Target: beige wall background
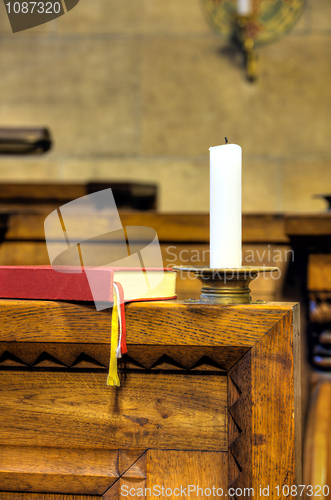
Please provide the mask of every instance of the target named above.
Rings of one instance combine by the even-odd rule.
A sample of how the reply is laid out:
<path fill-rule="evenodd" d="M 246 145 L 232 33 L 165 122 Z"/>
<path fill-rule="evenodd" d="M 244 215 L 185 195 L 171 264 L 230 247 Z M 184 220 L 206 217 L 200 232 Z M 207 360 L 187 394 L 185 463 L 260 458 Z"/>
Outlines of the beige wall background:
<path fill-rule="evenodd" d="M 51 153 L 39 158 L 0 158 L 0 181 L 45 181 L 127 180 L 157 182 L 160 188 L 160 211 L 209 211 L 209 147 L 222 143 L 225 137 L 243 147 L 243 211 L 248 212 L 269 212 L 323 210 L 326 206 L 323 201 L 311 199 L 314 193 L 331 193 L 331 0 L 309 0 L 301 18 L 292 31 L 273 44 L 259 48 L 259 81 L 253 85 L 246 81 L 240 57 L 231 51 L 227 41 L 213 34 L 206 23 L 198 0 L 80 0 L 78 6 L 64 16 L 43 26 L 15 34 L 11 32 L 4 5 L 0 3 L 0 122 L 1 126 L 46 125 L 51 129 L 55 144 Z"/>

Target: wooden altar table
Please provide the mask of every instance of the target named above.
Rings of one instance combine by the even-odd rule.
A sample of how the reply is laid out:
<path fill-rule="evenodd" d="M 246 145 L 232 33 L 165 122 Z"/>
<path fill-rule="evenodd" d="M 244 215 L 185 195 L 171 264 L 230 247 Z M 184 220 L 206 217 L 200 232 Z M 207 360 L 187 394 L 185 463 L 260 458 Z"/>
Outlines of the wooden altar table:
<path fill-rule="evenodd" d="M 163 498 L 152 492 L 156 485 L 168 489 L 168 498 L 182 498 L 176 494 L 190 485 L 203 488 L 205 497 L 191 491 L 190 498 L 219 498 L 222 487 L 223 495 L 239 497 L 237 487 L 243 491 L 239 498 L 252 498 L 252 493 L 244 492 L 244 488 L 254 488 L 254 497 L 259 498 L 259 488 L 269 488 L 269 498 L 284 498 L 276 491 L 276 486 L 302 484 L 301 467 L 299 305 L 283 303 L 255 304 L 232 306 L 188 304 L 177 301 L 134 303 L 126 305 L 128 353 L 120 364 L 121 388 L 106 387 L 110 345 L 110 311 L 96 312 L 93 305 L 45 301 L 1 300 L 0 307 L 0 500 L 111 500 L 127 498 Z M 208 487 L 219 494 L 208 496 Z M 148 493 L 139 496 L 139 488 Z"/>

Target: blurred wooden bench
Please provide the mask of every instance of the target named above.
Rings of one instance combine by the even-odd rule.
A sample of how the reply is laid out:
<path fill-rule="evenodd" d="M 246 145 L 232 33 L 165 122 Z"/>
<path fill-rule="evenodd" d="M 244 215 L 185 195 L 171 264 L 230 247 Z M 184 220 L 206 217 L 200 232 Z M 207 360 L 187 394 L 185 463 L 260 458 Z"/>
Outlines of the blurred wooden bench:
<path fill-rule="evenodd" d="M 21 213 L 32 212 L 49 213 L 60 206 L 78 198 L 103 190 L 111 188 L 113 193 L 117 208 L 122 209 L 143 210 L 154 210 L 157 208 L 158 194 L 157 184 L 130 182 L 91 181 L 84 183 L 0 183 L 0 211 L 6 213 Z"/>
<path fill-rule="evenodd" d="M 143 226 L 152 227 L 157 233 L 161 248 L 164 266 L 168 267 L 176 264 L 191 265 L 209 265 L 209 214 L 186 214 L 146 212 L 131 212 L 120 210 L 120 216 L 123 226 Z M 259 277 L 252 285 L 253 298 L 267 301 L 280 300 L 282 296 L 282 288 L 287 267 L 292 258 L 292 254 L 284 230 L 284 217 L 277 215 L 243 215 L 243 257 L 245 265 L 272 265 L 280 268 L 280 274 L 277 280 L 267 277 Z M 44 219 L 55 208 L 41 204 L 39 206 L 20 208 L 13 208 L 10 212 L 6 209 L 0 212 L 3 240 L 0 246 L 0 265 L 42 265 L 49 264 L 44 232 Z M 182 277 L 178 279 L 177 290 L 179 299 L 199 298 L 200 284 L 186 275 Z M 96 252 L 100 252 L 100 264 L 104 264 L 103 255 L 108 244 L 105 240 L 103 248 L 99 241 Z M 54 240 L 47 243 L 56 246 L 60 235 L 54 234 Z M 84 231 L 82 219 L 76 222 L 82 227 L 82 234 Z M 103 226 L 102 218 L 98 217 L 98 225 Z"/>
<path fill-rule="evenodd" d="M 317 369 L 331 370 L 331 337 L 330 333 L 331 323 L 331 212 L 316 214 L 305 214 L 287 215 L 285 223 L 285 230 L 289 238 L 294 251 L 297 271 L 295 274 L 297 282 L 297 289 L 301 288 L 301 297 L 293 297 L 294 300 L 300 300 L 302 307 L 306 311 L 308 348 L 310 361 Z"/>

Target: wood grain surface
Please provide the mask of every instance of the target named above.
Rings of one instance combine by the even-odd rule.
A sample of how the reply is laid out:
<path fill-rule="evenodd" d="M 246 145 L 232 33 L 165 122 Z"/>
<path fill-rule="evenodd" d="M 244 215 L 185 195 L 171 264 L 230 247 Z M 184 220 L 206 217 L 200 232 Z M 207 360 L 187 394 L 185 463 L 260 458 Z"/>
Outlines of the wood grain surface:
<path fill-rule="evenodd" d="M 299 333 L 299 305 L 281 319 L 251 350 L 252 376 L 253 424 L 253 481 L 257 486 L 262 477 L 266 485 L 288 484 L 277 482 L 282 478 L 290 484 L 302 484 L 302 454 L 301 450 L 302 442 L 301 417 L 301 367 Z"/>
<path fill-rule="evenodd" d="M 192 498 L 190 499 L 227 496 L 227 454 L 223 452 L 212 452 L 165 450 L 152 449 L 146 452 L 146 475 L 139 480 L 131 478 L 127 475 L 122 476 L 104 495 L 103 500 L 121 500 L 127 498 L 137 498 L 141 500 L 153 500 L 157 498 L 165 498 L 172 500 L 179 498 Z"/>
<path fill-rule="evenodd" d="M 1 489 L 6 491 L 41 492 L 59 493 L 64 492 L 75 494 L 102 494 L 119 478 L 118 463 L 118 450 L 64 449 L 60 450 L 54 447 L 21 446 L 0 446 L 0 479 Z M 22 418 L 23 427 L 25 422 L 23 413 Z"/>
<path fill-rule="evenodd" d="M 137 479 L 121 477 L 116 483 L 109 488 L 102 498 L 104 500 L 118 500 L 127 499 L 144 500 L 147 498 L 144 493 L 145 493 L 146 483 L 146 479 Z M 130 495 L 129 491 L 135 491 L 134 496 Z M 140 491 L 144 492 L 141 496 Z"/>
<path fill-rule="evenodd" d="M 245 488 L 250 484 L 256 494 L 260 487 L 270 489 L 269 495 L 276 498 L 276 486 L 280 484 L 302 484 L 301 443 L 302 438 L 301 425 L 301 386 L 299 328 L 298 321 L 299 311 L 297 306 L 276 323 L 229 372 L 229 393 L 228 397 L 229 407 L 229 418 L 233 420 L 229 426 L 229 449 L 230 485 L 234 488 Z"/>
<path fill-rule="evenodd" d="M 328 485 L 331 489 L 331 440 L 330 433 L 331 415 L 330 411 L 331 405 L 331 381 L 322 381 L 320 380 L 314 388 L 310 396 L 308 416 L 304 444 L 304 484 L 313 485 L 313 493 L 317 495 L 308 495 L 310 491 L 304 491 L 304 498 L 319 498 L 322 500 L 331 496 L 323 494 L 323 486 Z"/>
<path fill-rule="evenodd" d="M 147 473 L 147 452 L 145 452 L 138 460 L 131 465 L 116 482 L 116 483 L 109 488 L 103 495 L 103 500 L 119 500 L 130 497 L 132 498 L 145 499 L 146 497 L 145 493 Z M 135 493 L 134 495 L 130 495 L 130 491 Z M 141 496 L 140 494 L 140 490 L 144 492 Z"/>
<path fill-rule="evenodd" d="M 236 306 L 222 306 L 198 304 L 185 304 L 179 301 L 165 301 L 161 302 L 139 302 L 126 304 L 127 340 L 128 344 L 180 346 L 188 345 L 197 346 L 218 346 L 251 347 L 293 306 L 289 303 L 252 304 Z M 62 302 L 16 300 L 2 300 L 0 304 L 0 342 L 42 342 L 95 343 L 110 345 L 110 310 L 96 312 L 94 305 Z"/>
<path fill-rule="evenodd" d="M 105 500 L 115 497 L 113 492 L 120 493 L 118 486 L 127 485 L 131 488 L 133 484 L 141 485 L 146 483 L 147 464 L 146 451 L 140 450 L 125 451 L 121 450 L 86 450 L 28 447 L 7 447 L 1 450 L 1 460 L 3 465 L 0 474 L 1 488 L 16 491 L 20 498 L 19 491 L 24 491 L 26 495 L 22 498 L 29 499 L 39 491 L 47 493 L 48 489 L 51 493 L 45 495 L 46 500 L 75 499 L 96 498 Z M 71 495 L 82 491 L 95 493 L 91 496 Z M 65 496 L 53 495 L 58 490 L 67 492 Z M 34 493 L 28 493 L 31 489 Z"/>
<path fill-rule="evenodd" d="M 148 450 L 147 455 L 147 482 L 146 486 L 151 489 L 151 494 L 148 498 L 151 500 L 155 500 L 160 497 L 157 493 L 153 494 L 153 487 L 158 486 L 164 486 L 165 497 L 170 500 L 174 500 L 179 497 L 181 485 L 185 490 L 186 495 L 182 494 L 182 498 L 213 498 L 213 493 L 212 489 L 214 486 L 214 497 L 217 497 L 216 490 L 222 488 L 224 495 L 227 491 L 227 454 L 222 452 L 214 453 L 198 451 L 194 452 L 171 450 Z M 187 490 L 189 485 L 196 489 Z M 197 489 L 198 485 L 203 491 Z M 207 489 L 211 490 L 209 495 Z M 176 492 L 175 488 L 180 488 Z"/>
<path fill-rule="evenodd" d="M 158 373 L 127 373 L 119 389 L 107 388 L 105 375 L 97 373 L 43 373 L 3 371 L 0 374 L 0 419 L 1 423 L 0 444 L 10 446 L 50 446 L 72 448 L 106 449 L 159 448 L 225 450 L 227 446 L 226 405 L 226 377 L 217 375 L 193 376 L 184 374 Z"/>

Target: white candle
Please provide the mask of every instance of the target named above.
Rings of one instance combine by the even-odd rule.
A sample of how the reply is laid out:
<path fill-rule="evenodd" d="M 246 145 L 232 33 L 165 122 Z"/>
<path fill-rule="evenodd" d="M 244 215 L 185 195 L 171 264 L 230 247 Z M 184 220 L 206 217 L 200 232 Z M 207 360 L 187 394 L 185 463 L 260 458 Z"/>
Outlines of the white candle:
<path fill-rule="evenodd" d="M 242 150 L 240 146 L 233 144 L 228 144 L 210 148 L 210 268 L 237 268 L 242 266 L 242 239 L 241 228 L 242 222 L 241 199 L 242 157 Z"/>
<path fill-rule="evenodd" d="M 252 0 L 237 0 L 237 14 L 241 16 L 247 16 L 251 14 L 252 8 Z"/>

